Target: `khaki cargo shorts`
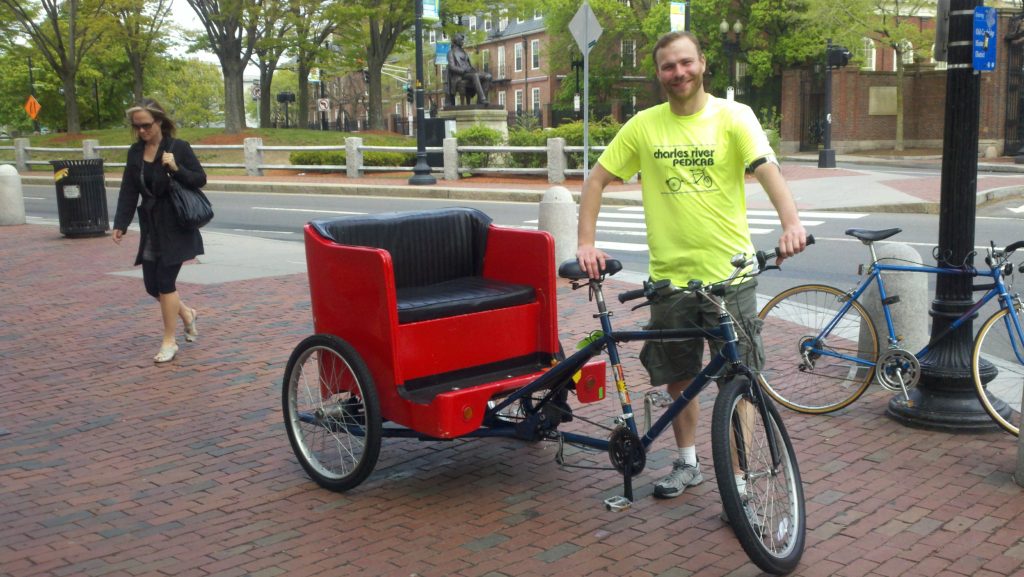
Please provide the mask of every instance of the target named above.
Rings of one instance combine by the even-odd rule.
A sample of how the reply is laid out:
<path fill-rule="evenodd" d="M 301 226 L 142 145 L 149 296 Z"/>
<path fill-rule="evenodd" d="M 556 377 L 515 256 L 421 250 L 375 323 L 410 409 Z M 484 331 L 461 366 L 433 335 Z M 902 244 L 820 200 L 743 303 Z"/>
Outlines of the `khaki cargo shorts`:
<path fill-rule="evenodd" d="M 703 355 L 706 338 L 696 338 L 676 341 L 645 341 L 640 354 L 641 361 L 649 373 L 652 384 L 659 385 L 693 379 L 704 366 Z M 728 287 L 725 294 L 726 308 L 735 319 L 739 353 L 745 364 L 756 374 L 764 367 L 764 356 L 761 335 L 762 321 L 757 318 L 756 280 L 749 280 L 741 284 Z M 707 327 L 718 327 L 718 309 L 705 298 L 681 292 L 654 299 L 651 308 L 651 318 L 644 329 L 661 329 Z M 711 339 L 708 344 L 713 355 L 721 349 L 722 342 Z"/>

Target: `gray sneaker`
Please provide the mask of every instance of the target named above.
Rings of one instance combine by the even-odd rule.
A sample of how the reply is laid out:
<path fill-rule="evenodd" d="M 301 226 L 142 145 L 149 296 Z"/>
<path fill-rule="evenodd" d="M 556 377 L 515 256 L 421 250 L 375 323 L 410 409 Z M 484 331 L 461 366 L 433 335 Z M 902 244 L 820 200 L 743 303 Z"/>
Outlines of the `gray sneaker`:
<path fill-rule="evenodd" d="M 752 526 L 757 534 L 764 537 L 764 524 L 761 518 L 751 507 L 747 495 L 742 495 L 742 504 L 744 512 L 750 521 Z M 726 524 L 730 524 L 730 520 L 724 508 L 720 515 L 720 519 Z"/>
<path fill-rule="evenodd" d="M 653 495 L 660 498 L 671 498 L 682 494 L 685 488 L 695 486 L 703 481 L 703 476 L 700 470 L 699 459 L 696 466 L 688 464 L 680 458 L 673 461 L 673 469 L 671 473 L 656 483 Z"/>

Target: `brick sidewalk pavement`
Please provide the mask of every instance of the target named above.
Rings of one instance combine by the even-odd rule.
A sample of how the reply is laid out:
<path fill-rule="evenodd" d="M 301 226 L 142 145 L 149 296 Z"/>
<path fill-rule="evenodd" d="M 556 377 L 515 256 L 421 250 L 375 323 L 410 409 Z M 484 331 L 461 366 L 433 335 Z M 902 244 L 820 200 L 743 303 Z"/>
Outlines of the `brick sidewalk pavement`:
<path fill-rule="evenodd" d="M 619 491 L 621 480 L 611 471 L 563 468 L 553 462 L 555 445 L 478 439 L 436 443 L 386 439 L 375 471 L 365 483 L 344 495 L 321 490 L 305 476 L 289 449 L 280 414 L 280 379 L 291 348 L 312 331 L 306 276 L 297 274 L 226 283 L 178 285 L 188 302 L 200 310 L 200 341 L 186 344 L 170 366 L 154 366 L 160 314 L 138 279 L 108 273 L 128 270 L 135 248 L 116 247 L 108 238 L 64 239 L 53 226 L 27 225 L 0 228 L 0 480 L 0 576 L 196 575 L 541 576 L 757 576 L 720 514 L 705 420 L 698 449 L 707 481 L 682 497 L 664 502 L 650 498 L 651 482 L 666 472 L 674 453 L 660 440 L 636 482 L 638 502 L 627 513 L 606 513 L 601 500 Z M 875 390 L 834 417 L 782 413 L 799 453 L 808 506 L 808 542 L 798 576 L 986 576 L 1024 574 L 1024 493 L 1011 479 L 1016 457 L 1016 441 L 1005 434 L 954 435 L 903 428 L 883 415 L 889 394 Z M 562 338 L 568 349 L 593 324 L 586 296 L 564 289 L 559 294 Z M 607 466 L 605 454 L 569 450 L 570 463 Z M 630 382 L 645 382 L 633 348 L 624 355 Z M 618 326 L 640 322 L 645 313 L 616 308 Z M 589 405 L 587 417 L 607 417 Z"/>

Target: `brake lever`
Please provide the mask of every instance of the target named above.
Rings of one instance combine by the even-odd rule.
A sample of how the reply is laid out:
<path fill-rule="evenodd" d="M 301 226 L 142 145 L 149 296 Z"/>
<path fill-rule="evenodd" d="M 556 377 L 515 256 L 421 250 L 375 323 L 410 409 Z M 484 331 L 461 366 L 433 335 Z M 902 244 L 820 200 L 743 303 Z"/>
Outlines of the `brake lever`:
<path fill-rule="evenodd" d="M 649 300 L 646 300 L 646 301 L 634 306 L 629 310 L 631 311 L 635 311 L 641 308 L 646 306 L 650 306 L 653 302 Z"/>

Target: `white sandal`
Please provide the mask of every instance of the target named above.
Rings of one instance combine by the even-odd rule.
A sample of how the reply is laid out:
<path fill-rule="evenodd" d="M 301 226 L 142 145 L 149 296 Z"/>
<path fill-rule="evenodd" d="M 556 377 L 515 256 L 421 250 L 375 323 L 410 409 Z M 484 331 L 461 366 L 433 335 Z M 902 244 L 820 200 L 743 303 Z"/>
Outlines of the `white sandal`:
<path fill-rule="evenodd" d="M 192 319 L 191 323 L 184 323 L 184 337 L 187 342 L 194 342 L 197 338 L 199 334 L 196 327 L 197 313 L 195 309 L 190 309 L 192 315 Z"/>
<path fill-rule="evenodd" d="M 174 359 L 179 348 L 176 343 L 169 346 L 162 346 L 157 354 L 154 358 L 154 362 L 158 364 L 168 362 Z"/>

